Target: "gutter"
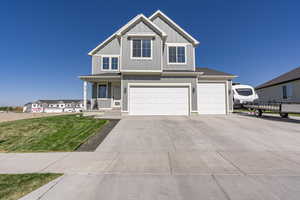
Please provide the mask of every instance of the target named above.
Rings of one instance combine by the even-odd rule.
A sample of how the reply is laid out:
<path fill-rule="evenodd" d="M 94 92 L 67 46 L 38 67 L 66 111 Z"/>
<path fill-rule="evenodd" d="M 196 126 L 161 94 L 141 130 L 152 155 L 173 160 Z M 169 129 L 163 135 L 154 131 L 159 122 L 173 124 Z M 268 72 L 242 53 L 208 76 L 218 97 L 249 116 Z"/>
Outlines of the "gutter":
<path fill-rule="evenodd" d="M 82 80 L 87 79 L 104 79 L 109 78 L 110 79 L 117 78 L 121 78 L 121 76 L 119 75 L 117 76 L 78 76 L 78 78 Z"/>

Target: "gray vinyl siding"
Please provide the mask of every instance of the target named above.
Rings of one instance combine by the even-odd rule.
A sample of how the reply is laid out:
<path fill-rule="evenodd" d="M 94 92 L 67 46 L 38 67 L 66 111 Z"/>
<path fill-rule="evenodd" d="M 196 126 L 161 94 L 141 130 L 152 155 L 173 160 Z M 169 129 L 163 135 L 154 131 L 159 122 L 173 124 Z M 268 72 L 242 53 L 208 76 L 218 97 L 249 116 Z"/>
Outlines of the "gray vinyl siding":
<path fill-rule="evenodd" d="M 97 99 L 98 108 L 100 109 L 103 108 L 111 108 L 111 99 Z"/>
<path fill-rule="evenodd" d="M 257 90 L 256 91 L 259 97 L 259 100 L 262 101 L 266 102 L 270 101 L 274 101 L 293 102 L 300 102 L 300 80 L 295 80 L 297 81 L 292 81 L 288 83 L 281 84 L 264 88 Z M 283 99 L 282 96 L 283 98 L 282 86 L 287 85 L 289 84 L 292 84 L 292 97 L 288 99 Z"/>
<path fill-rule="evenodd" d="M 230 79 L 228 82 L 228 92 L 227 90 L 228 94 L 228 99 L 229 103 L 228 101 L 229 106 L 229 110 L 230 112 L 233 111 L 233 97 L 232 86 L 232 82 Z"/>
<path fill-rule="evenodd" d="M 103 72 L 101 69 L 102 62 L 102 58 L 101 55 L 120 55 L 120 43 L 119 39 L 115 38 L 114 39 L 107 43 L 103 48 L 99 49 L 97 53 L 93 56 L 92 57 L 92 74 L 95 74 Z M 104 71 L 107 72 L 107 71 L 108 70 Z"/>
<path fill-rule="evenodd" d="M 161 70 L 161 61 L 162 45 L 162 41 L 159 35 L 158 35 L 150 28 L 145 24 L 141 22 L 137 24 L 125 34 L 122 37 L 122 47 L 121 70 Z M 141 59 L 131 59 L 131 42 L 132 38 L 128 37 L 128 34 L 150 34 L 156 34 L 155 38 L 152 41 L 152 58 L 151 60 Z"/>
<path fill-rule="evenodd" d="M 101 54 L 108 55 L 119 55 L 120 53 L 120 43 L 119 39 L 115 37 L 114 39 L 113 39 L 105 45 L 105 46 L 98 50 L 99 51 L 95 54 L 98 55 L 103 55 Z"/>
<path fill-rule="evenodd" d="M 156 25 L 168 35 L 166 42 L 169 43 L 190 43 L 190 41 L 189 41 L 184 37 L 168 24 L 163 20 L 159 17 L 156 17 L 153 21 L 154 24 Z"/>
<path fill-rule="evenodd" d="M 155 24 L 167 34 L 168 36 L 166 40 L 166 43 L 184 43 L 188 44 L 186 48 L 186 56 L 187 60 L 186 65 L 169 65 L 167 64 L 168 58 L 168 53 L 167 45 L 164 46 L 163 57 L 163 69 L 166 70 L 194 70 L 195 63 L 194 62 L 194 55 L 193 50 L 194 48 L 191 42 L 189 41 L 173 28 L 167 23 L 159 17 L 158 17 L 153 20 L 154 25 Z"/>
<path fill-rule="evenodd" d="M 129 89 L 128 87 L 128 83 L 191 83 L 192 88 L 195 88 L 195 92 L 192 92 L 191 97 L 192 97 L 191 102 L 191 110 L 193 111 L 197 111 L 197 94 L 196 90 L 197 86 L 197 80 L 195 77 L 181 76 L 183 77 L 172 76 L 174 77 L 169 76 L 141 75 L 140 76 L 134 75 L 123 75 L 122 82 L 121 94 L 122 93 L 123 93 L 122 102 L 122 110 L 124 111 L 128 111 L 128 93 Z M 125 93 L 124 88 L 126 88 L 126 92 Z"/>
<path fill-rule="evenodd" d="M 131 28 L 125 33 L 126 35 L 129 34 L 141 33 L 145 33 L 149 34 L 150 32 L 150 34 L 155 33 L 151 28 L 142 21 L 139 22 Z"/>

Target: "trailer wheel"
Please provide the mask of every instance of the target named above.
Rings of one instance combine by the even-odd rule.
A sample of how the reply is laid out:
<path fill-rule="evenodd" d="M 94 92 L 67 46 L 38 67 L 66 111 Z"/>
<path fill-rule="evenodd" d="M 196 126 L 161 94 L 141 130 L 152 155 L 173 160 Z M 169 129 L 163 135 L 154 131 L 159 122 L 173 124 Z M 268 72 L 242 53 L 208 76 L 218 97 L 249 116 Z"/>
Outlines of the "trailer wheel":
<path fill-rule="evenodd" d="M 283 118 L 288 118 L 288 113 L 280 113 L 280 116 Z"/>
<path fill-rule="evenodd" d="M 260 109 L 256 109 L 255 111 L 255 115 L 258 117 L 262 117 L 262 110 Z"/>

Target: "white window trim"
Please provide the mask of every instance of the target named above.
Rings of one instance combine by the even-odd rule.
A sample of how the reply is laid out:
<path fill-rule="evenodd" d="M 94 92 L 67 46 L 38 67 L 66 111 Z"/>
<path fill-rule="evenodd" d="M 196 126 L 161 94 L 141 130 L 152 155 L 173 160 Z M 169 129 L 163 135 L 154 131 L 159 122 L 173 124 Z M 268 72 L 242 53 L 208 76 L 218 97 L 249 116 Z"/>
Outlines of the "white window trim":
<path fill-rule="evenodd" d="M 153 39 L 149 38 L 145 38 L 140 37 L 136 38 L 131 38 L 130 41 L 130 59 L 135 60 L 152 60 L 153 56 Z M 134 39 L 145 40 L 145 39 L 149 40 L 150 39 L 151 55 L 150 57 L 133 57 L 133 41 Z M 142 54 L 142 45 L 141 47 L 141 56 Z"/>
<path fill-rule="evenodd" d="M 109 99 L 108 96 L 108 88 L 109 90 L 108 86 L 108 82 L 102 82 L 101 84 L 101 82 L 97 84 L 97 98 L 95 99 L 105 100 Z M 99 85 L 106 85 L 107 88 L 106 93 L 106 98 L 100 98 L 99 95 Z"/>
<path fill-rule="evenodd" d="M 102 55 L 100 56 L 101 62 L 101 70 L 104 71 L 119 71 L 120 69 L 120 55 Z M 109 69 L 104 69 L 103 66 L 103 59 L 104 57 L 108 57 L 109 59 Z M 117 57 L 118 59 L 118 69 L 112 69 L 112 58 L 114 58 Z"/>
<path fill-rule="evenodd" d="M 183 43 L 166 43 L 167 49 L 167 65 L 186 65 L 187 63 L 187 45 L 189 44 Z M 184 47 L 185 49 L 185 62 L 183 63 L 173 62 L 169 62 L 169 47 Z M 177 52 L 177 49 L 176 50 Z"/>
<path fill-rule="evenodd" d="M 293 93 L 293 85 L 290 83 L 286 84 L 285 84 L 281 86 L 282 94 L 282 99 L 287 100 L 288 100 L 292 99 L 294 94 Z M 284 98 L 283 89 L 284 85 L 286 88 L 286 98 Z M 289 93 L 289 89 L 291 93 L 290 95 Z M 290 90 L 289 88 L 290 86 Z"/>

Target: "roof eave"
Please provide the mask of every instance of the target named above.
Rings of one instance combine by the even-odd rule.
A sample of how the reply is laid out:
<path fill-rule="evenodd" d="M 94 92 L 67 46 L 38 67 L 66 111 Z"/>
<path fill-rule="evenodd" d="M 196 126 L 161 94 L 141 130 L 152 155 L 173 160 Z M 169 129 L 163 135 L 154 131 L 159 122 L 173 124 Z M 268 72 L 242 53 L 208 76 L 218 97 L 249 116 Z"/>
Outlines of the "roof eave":
<path fill-rule="evenodd" d="M 78 78 L 82 80 L 93 79 L 120 79 L 121 77 L 121 75 L 113 76 L 103 76 L 100 75 L 96 76 L 78 76 Z"/>
<path fill-rule="evenodd" d="M 235 75 L 202 75 L 199 77 L 208 78 L 220 78 L 233 79 L 239 77 Z"/>
<path fill-rule="evenodd" d="M 130 26 L 131 25 L 141 18 L 147 22 L 148 24 L 149 25 L 157 31 L 159 32 L 161 37 L 166 38 L 167 36 L 167 34 L 163 31 L 150 20 L 142 14 L 140 14 L 131 19 L 128 23 L 123 26 L 113 34 L 101 43 L 98 46 L 88 53 L 89 56 L 91 56 L 95 55 L 95 52 L 108 42 L 114 38 L 115 36 L 120 37 L 121 37 L 123 32 L 129 28 Z"/>
<path fill-rule="evenodd" d="M 133 20 L 132 20 L 122 27 L 116 34 L 119 36 L 123 35 L 124 32 L 133 24 L 138 20 L 141 19 L 145 21 L 145 22 L 149 24 L 148 25 L 152 26 L 156 31 L 160 33 L 160 36 L 165 37 L 168 35 L 163 31 L 156 25 L 150 20 L 142 14 L 137 15 Z"/>
<path fill-rule="evenodd" d="M 261 89 L 262 89 L 275 86 L 278 85 L 288 83 L 294 81 L 300 80 L 300 76 L 299 78 L 297 78 L 289 80 L 283 81 L 276 83 L 264 86 L 263 85 L 261 86 L 255 87 L 256 90 Z"/>
<path fill-rule="evenodd" d="M 164 18 L 166 20 L 170 22 L 177 30 L 183 34 L 192 41 L 193 45 L 196 46 L 200 44 L 201 43 L 197 40 L 183 29 L 176 23 L 162 12 L 163 11 L 157 10 L 156 12 L 152 14 L 149 18 L 151 20 L 155 18 L 156 16 L 160 16 Z"/>

